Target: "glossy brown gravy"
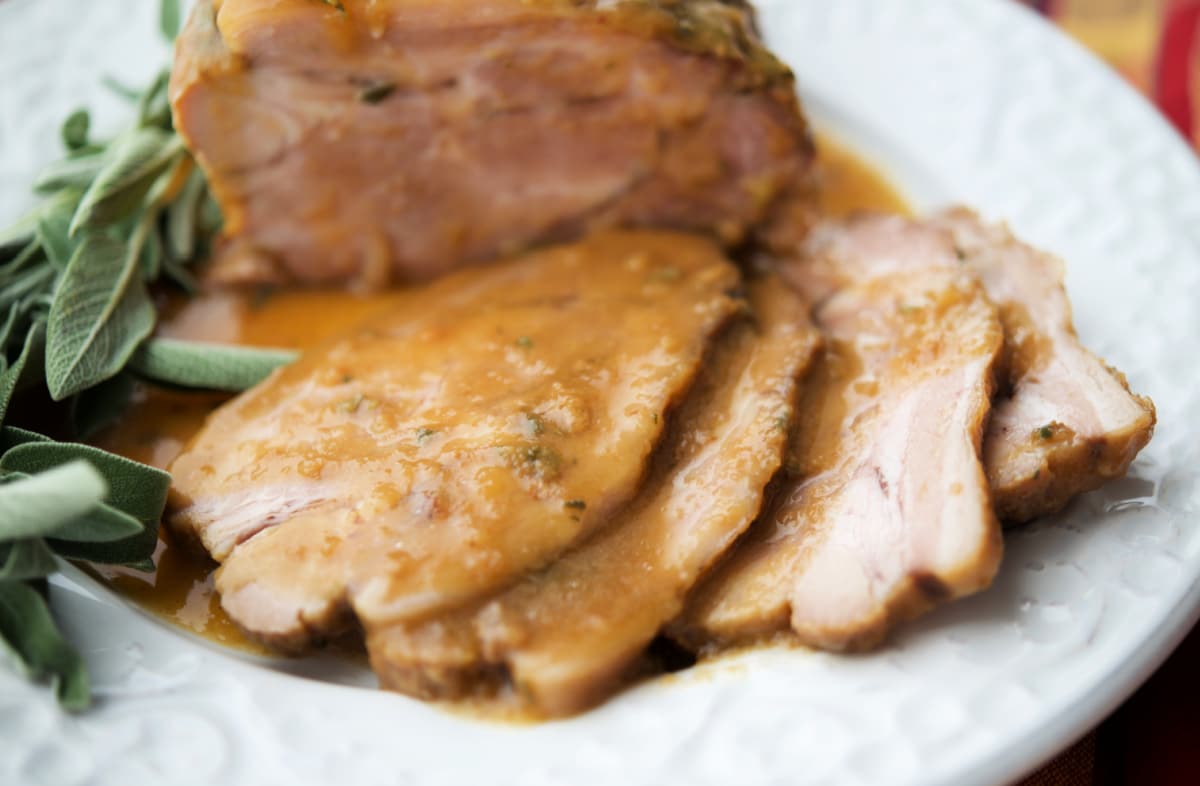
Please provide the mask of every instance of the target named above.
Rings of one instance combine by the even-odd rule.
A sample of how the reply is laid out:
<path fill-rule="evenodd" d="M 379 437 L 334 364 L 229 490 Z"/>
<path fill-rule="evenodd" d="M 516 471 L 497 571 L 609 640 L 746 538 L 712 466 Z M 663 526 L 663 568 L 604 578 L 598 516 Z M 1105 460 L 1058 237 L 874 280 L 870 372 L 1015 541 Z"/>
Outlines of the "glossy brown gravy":
<path fill-rule="evenodd" d="M 402 297 L 394 293 L 360 296 L 340 292 L 282 291 L 258 293 L 210 292 L 189 301 L 169 304 L 160 331 L 163 335 L 201 340 L 302 349 L 342 332 L 360 322 L 394 307 Z M 222 611 L 211 580 L 215 564 L 203 554 L 185 546 L 164 530 L 155 556 L 156 572 L 150 575 L 119 569 L 95 570 L 116 592 L 168 621 L 225 646 L 266 655 L 265 649 L 246 638 Z M 117 424 L 95 442 L 103 448 L 164 469 L 199 429 L 208 413 L 226 399 L 222 396 L 144 388 Z M 908 204 L 884 176 L 852 151 L 827 138 L 820 139 L 821 211 L 834 217 L 863 209 L 908 214 Z"/>

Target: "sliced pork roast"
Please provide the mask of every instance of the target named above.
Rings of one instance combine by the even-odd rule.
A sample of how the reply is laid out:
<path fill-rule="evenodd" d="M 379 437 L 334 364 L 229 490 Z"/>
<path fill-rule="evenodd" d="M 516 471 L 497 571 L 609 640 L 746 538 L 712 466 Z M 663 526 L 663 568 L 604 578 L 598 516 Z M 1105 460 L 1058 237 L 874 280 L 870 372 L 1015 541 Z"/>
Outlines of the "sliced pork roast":
<path fill-rule="evenodd" d="M 233 245 L 212 270 L 215 280 L 353 283 L 367 287 L 423 279 L 538 244 L 571 239 L 597 228 L 638 227 L 694 230 L 733 245 L 771 224 L 773 235 L 802 231 L 812 195 L 809 176 L 813 147 L 789 71 L 761 46 L 748 5 L 735 0 L 215 0 L 199 0 L 178 45 L 171 90 L 176 125 L 204 169 L 220 204 Z"/>
<path fill-rule="evenodd" d="M 371 631 L 367 641 L 372 663 L 383 685 L 426 697 L 441 698 L 512 692 L 541 714 L 555 716 L 579 711 L 610 694 L 660 629 L 681 611 L 686 591 L 749 525 L 759 511 L 765 486 L 781 465 L 797 382 L 813 355 L 818 339 L 807 318 L 807 306 L 772 278 L 752 284 L 750 298 L 754 315 L 730 327 L 705 362 L 704 370 L 672 422 L 668 438 L 636 500 L 613 523 L 577 549 L 488 602 L 414 626 L 397 625 Z"/>
<path fill-rule="evenodd" d="M 689 388 L 714 333 L 743 306 L 728 293 L 740 284 L 737 271 L 710 242 L 696 237 L 642 232 L 608 234 L 449 277 L 413 292 L 397 310 L 313 351 L 215 412 L 171 469 L 174 479 L 168 523 L 196 539 L 222 564 L 215 581 L 225 611 L 253 636 L 284 648 L 301 649 L 315 637 L 339 631 L 355 617 L 366 627 L 422 617 L 470 601 L 540 567 L 607 521 L 635 494 L 671 408 Z"/>
<path fill-rule="evenodd" d="M 964 271 L 932 270 L 871 276 L 828 297 L 815 312 L 828 344 L 824 355 L 802 390 L 787 479 L 776 500 L 727 560 L 699 587 L 673 633 L 695 648 L 763 639 L 791 629 L 804 644 L 832 650 L 863 649 L 879 642 L 894 622 L 913 616 L 938 603 L 976 592 L 990 584 L 1002 554 L 1000 529 L 992 508 L 979 451 L 1003 335 L 999 318 L 977 281 Z"/>
<path fill-rule="evenodd" d="M 1017 241 L 1005 227 L 985 224 L 971 211 L 959 208 L 923 221 L 891 216 L 865 216 L 819 225 L 807 242 L 802 259 L 782 265 L 783 274 L 806 295 L 818 301 L 852 280 L 896 271 L 935 268 L 968 269 L 981 280 L 990 299 L 999 307 L 1006 334 L 1004 376 L 984 442 L 985 462 L 998 514 L 1007 521 L 1020 522 L 1059 510 L 1075 496 L 1123 475 L 1153 434 L 1155 411 L 1151 400 L 1131 393 L 1124 376 L 1084 348 L 1074 331 L 1060 260 Z"/>
<path fill-rule="evenodd" d="M 996 403 L 985 440 L 985 460 L 999 515 L 1008 520 L 1022 521 L 1059 510 L 1075 496 L 1125 474 L 1136 456 L 1150 441 L 1157 418 L 1151 399 L 1132 393 L 1125 377 L 1083 346 L 1073 328 L 1070 304 L 1063 286 L 1062 262 L 1017 241 L 1005 227 L 986 225 L 968 210 L 955 210 L 934 219 L 934 225 L 952 235 L 956 250 L 979 275 L 993 301 L 999 304 L 1007 338 L 1008 385 L 1003 398 Z"/>

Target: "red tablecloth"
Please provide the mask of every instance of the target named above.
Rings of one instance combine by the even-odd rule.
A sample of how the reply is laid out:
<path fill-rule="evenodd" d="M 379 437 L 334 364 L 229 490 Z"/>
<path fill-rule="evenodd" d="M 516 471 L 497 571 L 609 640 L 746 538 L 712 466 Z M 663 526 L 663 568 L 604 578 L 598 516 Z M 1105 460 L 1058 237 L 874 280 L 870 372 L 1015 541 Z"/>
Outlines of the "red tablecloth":
<path fill-rule="evenodd" d="M 1200 628 L 1196 629 L 1157 674 L 1132 698 L 1097 729 L 1025 782 L 1033 786 L 1106 786 L 1118 784 L 1162 786 L 1200 786 Z M 1045 14 L 1111 64 L 1149 97 L 1192 144 L 1200 148 L 1200 0 L 1021 0 Z"/>
<path fill-rule="evenodd" d="M 1199 627 L 1191 634 L 1153 678 L 1102 725 L 1025 782 L 1024 786 L 1197 786 L 1200 782 L 1200 675 L 1200 631 Z"/>

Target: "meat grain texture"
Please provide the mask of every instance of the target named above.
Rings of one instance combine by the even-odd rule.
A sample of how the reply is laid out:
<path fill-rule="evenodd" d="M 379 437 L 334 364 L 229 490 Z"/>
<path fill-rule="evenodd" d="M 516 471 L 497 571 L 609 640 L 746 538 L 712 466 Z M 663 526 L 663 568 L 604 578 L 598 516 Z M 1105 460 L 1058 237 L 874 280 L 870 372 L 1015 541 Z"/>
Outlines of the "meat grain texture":
<path fill-rule="evenodd" d="M 179 40 L 171 87 L 176 127 L 198 157 L 224 213 L 229 244 L 210 273 L 215 281 L 345 283 L 367 288 L 427 279 L 461 266 L 611 227 L 667 228 L 706 234 L 730 245 L 750 239 L 793 237 L 806 226 L 813 196 L 809 170 L 814 150 L 789 71 L 762 47 L 745 3 L 708 0 L 343 0 L 344 11 L 317 0 L 200 0 Z"/>
<path fill-rule="evenodd" d="M 992 508 L 979 452 L 1003 336 L 999 318 L 976 281 L 962 271 L 935 270 L 865 277 L 829 296 L 817 309 L 816 319 L 829 344 L 798 405 L 800 414 L 790 449 L 789 477 L 744 542 L 695 593 L 674 634 L 695 649 L 765 639 L 789 630 L 803 643 L 824 649 L 857 650 L 878 644 L 894 624 L 942 602 L 973 593 L 991 584 L 1002 554 L 1001 532 Z"/>
<path fill-rule="evenodd" d="M 828 222 L 817 227 L 798 260 L 781 267 L 785 276 L 811 299 L 819 300 L 854 278 L 900 271 L 963 269 L 976 276 L 1000 311 L 1005 333 L 1004 373 L 984 444 L 985 462 L 997 512 L 1006 521 L 1021 522 L 1058 511 L 1076 496 L 1124 475 L 1153 434 L 1156 417 L 1152 401 L 1131 391 L 1124 376 L 1084 347 L 1073 328 L 1070 305 L 1063 283 L 1062 262 L 1019 241 L 1003 226 L 989 225 L 969 210 L 958 207 L 923 221 L 883 215 L 864 215 L 842 222 Z"/>
<path fill-rule="evenodd" d="M 178 45 L 170 92 L 177 127 L 203 167 L 226 218 L 224 249 L 208 272 L 211 283 L 301 283 L 371 289 L 423 281 L 487 262 L 411 291 L 402 307 L 318 348 L 218 411 L 175 464 L 168 522 L 223 563 L 215 579 L 225 611 L 256 639 L 295 652 L 359 624 L 383 685 L 428 698 L 514 693 L 546 716 L 575 713 L 614 691 L 663 627 L 697 650 L 784 635 L 826 650 L 875 647 L 897 622 L 988 586 L 1002 556 L 999 519 L 1018 522 L 1058 510 L 1076 495 L 1123 474 L 1154 432 L 1154 408 L 1075 336 L 1059 262 L 960 209 L 922 221 L 875 215 L 813 226 L 813 145 L 788 71 L 761 45 L 748 4 L 729 0 L 199 0 Z M 721 250 L 748 244 L 781 261 L 738 294 L 744 282 Z M 803 383 L 817 344 L 809 308 L 826 340 Z"/>
<path fill-rule="evenodd" d="M 829 345 L 800 402 L 802 417 L 792 444 L 791 482 L 725 563 L 695 592 L 673 633 L 696 650 L 769 638 L 787 632 L 808 646 L 836 650 L 871 648 L 883 640 L 896 622 L 988 586 L 999 564 L 1000 538 L 993 512 L 1013 523 L 1055 512 L 1076 496 L 1124 474 L 1152 435 L 1156 415 L 1151 400 L 1131 392 L 1124 377 L 1082 346 L 1073 328 L 1059 260 L 1017 241 L 1005 227 L 988 225 L 961 207 L 924 220 L 866 214 L 817 226 L 798 254 L 777 264 L 792 286 L 812 300 Z"/>
<path fill-rule="evenodd" d="M 726 552 L 757 515 L 767 485 L 781 465 L 798 383 L 817 347 L 817 334 L 808 321 L 807 306 L 771 276 L 751 284 L 752 318 L 743 318 L 727 329 L 705 361 L 703 371 L 677 413 L 637 498 L 597 535 L 544 570 L 530 574 L 499 596 L 417 625 L 396 625 L 374 630 L 367 641 L 373 665 L 383 685 L 427 698 L 495 697 L 510 692 L 540 715 L 563 716 L 593 705 L 615 689 L 659 631 L 682 610 L 685 595 L 705 571 Z"/>
<path fill-rule="evenodd" d="M 221 565 L 215 580 L 224 610 L 255 638 L 297 651 L 358 621 L 366 627 L 420 619 L 489 594 L 546 563 L 609 520 L 636 492 L 671 409 L 688 391 L 714 333 L 738 311 L 738 272 L 712 244 L 700 238 L 645 232 L 596 235 L 585 242 L 458 274 L 417 290 L 398 309 L 314 350 L 215 412 L 174 464 L 168 524 L 201 544 Z"/>

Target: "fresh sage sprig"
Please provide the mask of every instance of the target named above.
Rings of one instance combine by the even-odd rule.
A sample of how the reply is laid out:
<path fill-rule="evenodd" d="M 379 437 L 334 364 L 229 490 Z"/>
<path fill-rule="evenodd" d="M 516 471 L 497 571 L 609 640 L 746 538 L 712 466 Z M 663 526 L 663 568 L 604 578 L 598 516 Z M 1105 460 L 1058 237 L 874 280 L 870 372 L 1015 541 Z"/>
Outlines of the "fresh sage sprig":
<path fill-rule="evenodd" d="M 90 695 L 83 661 L 57 629 L 45 596 L 45 580 L 63 558 L 152 570 L 158 527 L 171 480 L 167 473 L 81 443 L 56 441 L 27 428 L 67 420 L 62 432 L 83 440 L 115 420 L 126 406 L 138 382 L 227 391 L 244 390 L 293 357 L 289 352 L 228 347 L 152 337 L 158 319 L 151 290 L 166 287 L 193 293 L 198 288 L 190 269 L 205 256 L 220 227 L 220 216 L 203 175 L 173 129 L 168 96 L 169 73 L 163 71 L 144 92 L 127 91 L 136 111 L 136 122 L 112 139 L 94 139 L 88 111 L 75 110 L 61 126 L 64 158 L 42 169 L 33 186 L 43 202 L 0 233 L 0 642 L 31 678 L 52 681 L 63 707 L 86 708 Z M 181 23 L 179 0 L 162 0 L 159 20 L 162 33 L 172 41 Z"/>
<path fill-rule="evenodd" d="M 0 431 L 0 640 L 31 678 L 51 680 L 64 707 L 82 710 L 89 702 L 88 678 L 83 663 L 57 630 L 39 584 L 58 568 L 55 556 L 148 569 L 157 538 L 157 522 L 165 502 L 170 479 L 166 473 L 85 445 L 54 442 L 38 434 L 6 425 Z"/>
<path fill-rule="evenodd" d="M 275 369 L 294 360 L 295 353 L 283 350 L 271 350 L 156 338 L 144 343 L 131 359 L 129 365 L 140 377 L 165 385 L 233 392 L 242 391 L 259 383 Z"/>

